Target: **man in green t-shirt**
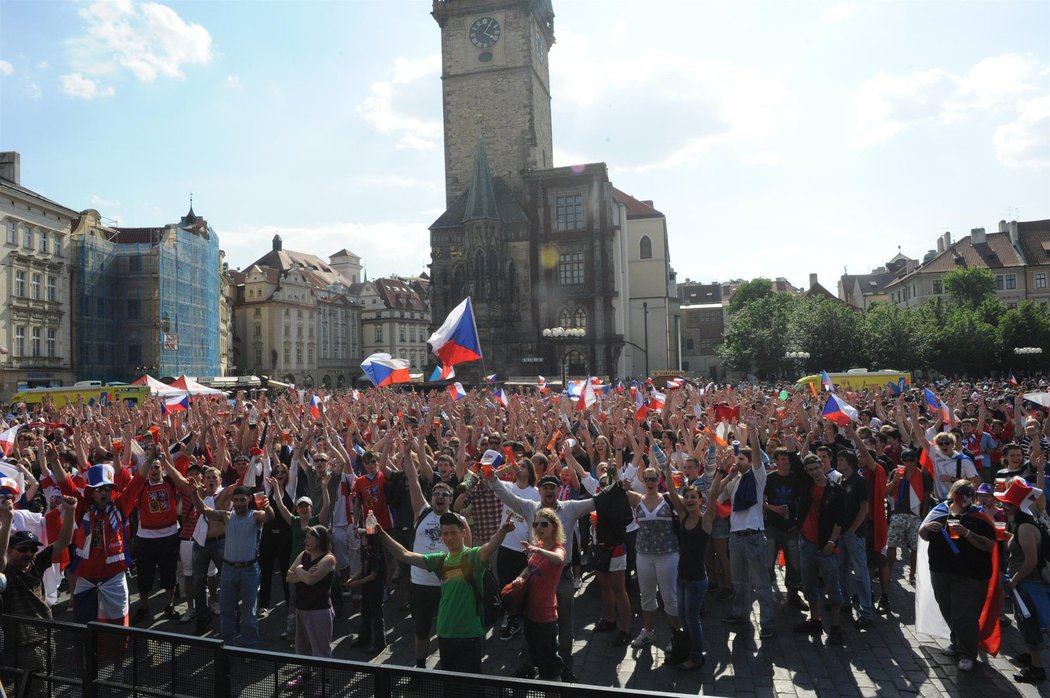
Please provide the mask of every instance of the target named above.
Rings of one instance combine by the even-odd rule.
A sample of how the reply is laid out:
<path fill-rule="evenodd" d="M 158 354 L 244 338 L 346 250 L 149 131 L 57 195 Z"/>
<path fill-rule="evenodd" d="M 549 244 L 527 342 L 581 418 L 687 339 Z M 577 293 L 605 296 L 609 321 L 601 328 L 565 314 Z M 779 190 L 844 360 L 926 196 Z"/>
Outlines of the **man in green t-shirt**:
<path fill-rule="evenodd" d="M 469 673 L 481 673 L 481 640 L 485 633 L 481 593 L 483 578 L 491 556 L 500 546 L 505 536 L 516 527 L 512 521 L 505 522 L 482 547 L 464 547 L 464 523 L 456 514 L 444 513 L 440 519 L 442 540 L 449 551 L 423 555 L 408 551 L 379 527 L 380 539 L 396 560 L 434 572 L 441 580 L 441 594 L 437 622 L 441 670 Z M 474 581 L 468 581 L 467 573 Z"/>

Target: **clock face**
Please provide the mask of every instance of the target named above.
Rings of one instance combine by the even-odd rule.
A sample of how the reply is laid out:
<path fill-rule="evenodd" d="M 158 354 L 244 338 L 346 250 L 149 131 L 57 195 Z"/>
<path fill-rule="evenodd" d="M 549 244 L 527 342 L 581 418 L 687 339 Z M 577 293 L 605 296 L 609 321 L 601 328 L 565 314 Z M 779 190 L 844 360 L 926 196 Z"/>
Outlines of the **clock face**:
<path fill-rule="evenodd" d="M 500 26 L 496 19 L 489 17 L 483 17 L 474 21 L 471 25 L 469 31 L 469 38 L 474 45 L 479 48 L 490 48 L 495 45 L 500 36 L 501 30 Z"/>

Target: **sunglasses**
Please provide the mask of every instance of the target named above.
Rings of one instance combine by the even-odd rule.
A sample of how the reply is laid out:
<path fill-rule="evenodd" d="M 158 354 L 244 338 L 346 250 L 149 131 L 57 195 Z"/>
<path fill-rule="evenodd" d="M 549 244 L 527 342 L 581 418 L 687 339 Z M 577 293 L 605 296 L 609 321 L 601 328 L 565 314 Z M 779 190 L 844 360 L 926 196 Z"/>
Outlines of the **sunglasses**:
<path fill-rule="evenodd" d="M 658 482 L 660 478 L 656 477 L 646 477 L 642 479 L 646 482 Z"/>
<path fill-rule="evenodd" d="M 975 492 L 972 488 L 960 488 L 954 492 L 957 494 L 967 496 L 974 496 Z"/>
<path fill-rule="evenodd" d="M 551 526 L 551 522 L 544 520 L 540 521 L 534 521 L 532 524 L 533 528 L 548 528 Z"/>
<path fill-rule="evenodd" d="M 433 497 L 447 498 L 451 496 L 451 493 L 443 490 L 438 491 L 434 491 L 432 494 Z"/>

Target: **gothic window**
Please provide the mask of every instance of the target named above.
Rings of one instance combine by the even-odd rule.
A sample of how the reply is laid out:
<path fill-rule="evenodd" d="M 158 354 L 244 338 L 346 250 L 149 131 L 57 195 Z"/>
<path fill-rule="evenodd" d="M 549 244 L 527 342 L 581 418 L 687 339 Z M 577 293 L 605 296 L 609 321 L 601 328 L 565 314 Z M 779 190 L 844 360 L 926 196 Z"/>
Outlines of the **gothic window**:
<path fill-rule="evenodd" d="M 583 197 L 579 192 L 574 194 L 560 195 L 555 197 L 555 228 L 558 232 L 579 230 L 584 227 Z"/>
<path fill-rule="evenodd" d="M 640 259 L 651 259 L 653 255 L 652 252 L 652 240 L 647 236 L 643 236 L 640 241 Z"/>
<path fill-rule="evenodd" d="M 516 267 L 513 261 L 511 261 L 508 266 L 507 273 L 507 280 L 506 284 L 507 292 L 507 300 L 514 303 L 517 299 L 517 290 Z"/>
<path fill-rule="evenodd" d="M 569 308 L 565 308 L 560 312 L 559 322 L 559 326 L 566 328 L 572 328 L 572 313 Z"/>
<path fill-rule="evenodd" d="M 487 274 L 486 278 L 487 284 L 487 296 L 491 298 L 498 298 L 499 264 L 497 254 L 495 249 L 490 249 L 488 253 L 487 262 Z"/>
<path fill-rule="evenodd" d="M 573 327 L 576 328 L 586 330 L 587 326 L 587 314 L 584 308 L 581 307 L 576 309 L 573 318 Z"/>

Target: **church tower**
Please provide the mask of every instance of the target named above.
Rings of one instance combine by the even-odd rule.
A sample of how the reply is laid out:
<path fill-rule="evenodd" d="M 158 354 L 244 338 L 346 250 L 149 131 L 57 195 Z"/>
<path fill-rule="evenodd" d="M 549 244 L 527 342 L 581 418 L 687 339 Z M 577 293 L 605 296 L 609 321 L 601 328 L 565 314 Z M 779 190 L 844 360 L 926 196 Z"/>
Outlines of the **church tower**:
<path fill-rule="evenodd" d="M 446 204 L 450 206 L 471 184 L 477 144 L 483 138 L 492 175 L 503 179 L 521 202 L 524 192 L 524 173 L 552 167 L 551 99 L 547 56 L 554 41 L 551 0 L 433 0 L 433 16 L 441 28 L 444 138 L 445 152 Z"/>

